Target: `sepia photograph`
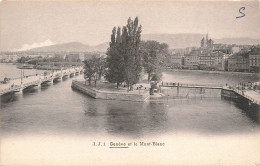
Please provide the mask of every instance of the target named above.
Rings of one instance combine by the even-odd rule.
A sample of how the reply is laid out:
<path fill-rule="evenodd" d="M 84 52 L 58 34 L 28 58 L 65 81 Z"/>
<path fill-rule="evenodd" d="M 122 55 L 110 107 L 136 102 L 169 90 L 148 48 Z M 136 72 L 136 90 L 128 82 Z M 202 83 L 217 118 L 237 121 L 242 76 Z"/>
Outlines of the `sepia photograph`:
<path fill-rule="evenodd" d="M 260 0 L 203 0 L 199 1 L 161 0 L 76 0 L 1 0 L 0 5 L 0 166 L 104 166 L 121 166 L 125 165 L 134 166 L 217 166 L 260 166 Z"/>

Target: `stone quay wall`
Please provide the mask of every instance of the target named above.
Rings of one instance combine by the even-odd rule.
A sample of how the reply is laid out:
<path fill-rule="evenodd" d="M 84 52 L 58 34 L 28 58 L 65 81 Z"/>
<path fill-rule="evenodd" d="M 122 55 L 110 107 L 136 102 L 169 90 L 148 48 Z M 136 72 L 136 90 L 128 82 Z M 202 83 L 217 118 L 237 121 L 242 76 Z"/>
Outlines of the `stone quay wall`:
<path fill-rule="evenodd" d="M 149 99 L 150 95 L 149 96 L 149 91 L 145 92 L 141 94 L 134 94 L 130 92 L 120 92 L 110 91 L 106 90 L 106 91 L 101 90 L 97 90 L 86 85 L 85 85 L 83 81 L 81 81 L 73 80 L 72 83 L 71 87 L 74 89 L 75 89 L 96 99 L 115 100 L 130 101 L 139 102 L 143 102 Z"/>
<path fill-rule="evenodd" d="M 238 92 L 232 89 L 222 89 L 221 92 L 221 97 L 224 97 L 222 98 L 227 99 L 235 102 L 235 106 L 236 105 L 240 108 L 252 119 L 259 124 L 260 124 L 260 107 L 259 103 L 254 102 L 254 100 L 246 97 L 246 96 L 243 95 L 238 93 Z"/>

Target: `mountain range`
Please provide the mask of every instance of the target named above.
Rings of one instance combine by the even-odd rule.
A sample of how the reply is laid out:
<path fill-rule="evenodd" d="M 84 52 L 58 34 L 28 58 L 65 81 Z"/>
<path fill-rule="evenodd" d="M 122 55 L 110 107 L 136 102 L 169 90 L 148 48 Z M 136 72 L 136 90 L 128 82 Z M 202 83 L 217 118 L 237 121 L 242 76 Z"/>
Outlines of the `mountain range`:
<path fill-rule="evenodd" d="M 155 40 L 159 42 L 163 42 L 168 44 L 171 49 L 181 48 L 192 47 L 200 47 L 201 42 L 200 44 L 202 38 L 205 37 L 205 34 L 199 34 L 192 33 L 188 34 L 143 34 L 142 36 L 142 40 Z M 222 44 L 228 44 L 247 45 L 256 45 L 260 44 L 260 39 L 246 38 L 226 38 L 216 39 L 212 38 L 215 44 L 221 43 Z M 210 40 L 210 35 L 209 38 Z"/>
<path fill-rule="evenodd" d="M 65 43 L 52 45 L 48 46 L 34 48 L 27 51 L 44 52 L 56 52 L 60 51 L 71 52 L 75 51 L 82 52 L 91 52 L 96 51 L 105 52 L 108 46 L 108 43 L 103 43 L 95 46 L 91 46 L 78 42 L 68 42 L 70 43 Z"/>
<path fill-rule="evenodd" d="M 199 47 L 201 39 L 206 35 L 202 34 L 143 34 L 142 36 L 142 40 L 155 40 L 162 43 L 163 42 L 168 44 L 171 49 L 179 48 L 194 47 Z M 83 51 L 90 52 L 97 51 L 101 52 L 105 52 L 109 46 L 109 42 L 105 42 L 95 46 L 91 46 L 78 42 L 69 42 L 71 43 L 66 43 L 58 44 L 47 46 L 30 49 L 29 51 L 49 52 L 66 51 L 71 51 L 85 52 Z M 255 45 L 260 44 L 260 39 L 246 38 L 223 38 L 221 39 L 213 39 L 214 43 L 230 44 L 245 45 Z"/>

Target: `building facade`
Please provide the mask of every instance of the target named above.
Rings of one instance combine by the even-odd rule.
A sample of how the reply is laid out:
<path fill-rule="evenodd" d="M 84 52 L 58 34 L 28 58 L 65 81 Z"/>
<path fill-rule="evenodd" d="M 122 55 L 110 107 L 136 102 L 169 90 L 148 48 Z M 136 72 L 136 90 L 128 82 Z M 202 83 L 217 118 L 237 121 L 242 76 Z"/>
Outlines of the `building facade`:
<path fill-rule="evenodd" d="M 254 71 L 259 72 L 260 70 L 259 71 L 260 67 L 260 54 L 258 55 L 249 55 L 249 67 L 251 71 Z"/>
<path fill-rule="evenodd" d="M 181 69 L 183 65 L 183 58 L 185 58 L 181 55 L 174 55 L 170 56 L 170 62 L 173 68 L 177 69 Z"/>
<path fill-rule="evenodd" d="M 166 58 L 165 63 L 166 67 L 170 68 L 181 69 L 183 66 L 183 60 L 184 56 L 181 54 L 169 54 L 171 55 L 167 55 Z"/>
<path fill-rule="evenodd" d="M 249 62 L 248 58 L 241 56 L 232 56 L 228 58 L 228 71 L 249 71 Z"/>

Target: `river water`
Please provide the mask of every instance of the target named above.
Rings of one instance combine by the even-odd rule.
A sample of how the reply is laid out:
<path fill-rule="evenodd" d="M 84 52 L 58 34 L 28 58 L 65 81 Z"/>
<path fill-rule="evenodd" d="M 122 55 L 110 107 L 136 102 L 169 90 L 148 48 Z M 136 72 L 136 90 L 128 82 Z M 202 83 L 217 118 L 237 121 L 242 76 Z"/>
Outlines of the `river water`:
<path fill-rule="evenodd" d="M 124 101 L 116 101 L 96 100 L 71 89 L 71 80 L 84 77 L 81 75 L 58 82 L 51 85 L 45 85 L 40 88 L 32 88 L 27 90 L 21 95 L 16 94 L 1 97 L 0 121 L 2 142 L 3 148 L 10 149 L 2 155 L 4 162 L 16 164 L 13 161 L 21 162 L 25 164 L 33 164 L 44 161 L 58 164 L 62 163 L 51 157 L 47 159 L 39 156 L 49 152 L 53 142 L 55 146 L 63 141 L 72 146 L 75 154 L 87 152 L 82 149 L 80 153 L 80 147 L 85 145 L 86 149 L 91 149 L 90 142 L 97 139 L 103 141 L 109 138 L 116 140 L 120 139 L 125 140 L 139 140 L 154 139 L 168 142 L 168 150 L 175 146 L 183 145 L 186 150 L 190 148 L 192 153 L 196 154 L 198 147 L 209 149 L 202 152 L 201 161 L 196 163 L 212 164 L 220 160 L 222 153 L 218 151 L 211 154 L 216 156 L 211 162 L 207 162 L 207 153 L 210 152 L 210 146 L 220 146 L 225 149 L 226 143 L 229 140 L 229 145 L 234 151 L 239 150 L 237 144 L 231 143 L 241 140 L 246 141 L 240 145 L 246 149 L 251 150 L 252 155 L 241 161 L 240 155 L 244 155 L 244 151 L 234 156 L 228 156 L 234 158 L 231 164 L 257 160 L 256 156 L 260 155 L 259 142 L 251 140 L 258 140 L 259 136 L 259 125 L 253 121 L 239 108 L 232 102 L 221 99 L 219 91 L 206 92 L 209 95 L 201 96 L 199 93 L 190 98 L 166 98 L 168 100 L 142 103 L 135 103 Z M 182 71 L 178 72 L 163 72 L 163 81 L 185 83 L 206 84 L 216 85 L 235 84 L 240 82 L 259 81 L 258 75 L 254 74 L 241 74 L 233 73 L 213 74 L 202 72 L 197 72 Z M 33 151 L 27 150 L 27 162 L 15 155 L 24 148 L 31 148 L 36 145 L 41 145 L 46 149 L 35 158 L 29 156 L 34 155 Z M 21 71 L 12 65 L 1 64 L 1 79 L 6 75 L 9 77 L 19 77 Z M 70 156 L 73 163 L 82 164 L 84 156 L 80 156 L 80 161 L 65 148 L 61 147 L 57 153 L 64 151 L 62 154 Z M 190 155 L 181 150 L 175 153 L 183 153 L 183 157 L 193 161 Z M 75 144 L 74 140 L 83 139 L 80 146 Z M 26 70 L 25 74 L 34 74 L 36 70 Z M 209 138 L 213 141 L 209 145 L 204 142 Z M 200 140 L 199 144 L 192 144 L 193 140 Z M 177 161 L 183 164 L 183 160 L 176 159 L 176 163 Z M 7 156 L 10 153 L 14 154 L 13 157 Z M 191 138 L 186 142 L 182 141 Z M 33 145 L 33 141 L 38 142 Z M 229 153 L 227 149 L 224 153 Z M 194 162 L 198 160 L 194 157 Z M 156 156 L 155 153 L 150 156 Z M 189 137 L 185 137 L 188 133 Z M 23 142 L 21 138 L 25 138 Z M 68 139 L 67 142 L 63 139 Z"/>

